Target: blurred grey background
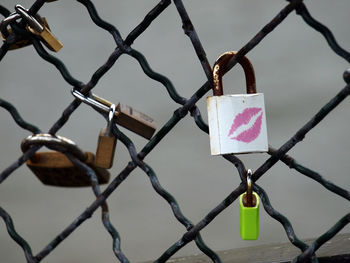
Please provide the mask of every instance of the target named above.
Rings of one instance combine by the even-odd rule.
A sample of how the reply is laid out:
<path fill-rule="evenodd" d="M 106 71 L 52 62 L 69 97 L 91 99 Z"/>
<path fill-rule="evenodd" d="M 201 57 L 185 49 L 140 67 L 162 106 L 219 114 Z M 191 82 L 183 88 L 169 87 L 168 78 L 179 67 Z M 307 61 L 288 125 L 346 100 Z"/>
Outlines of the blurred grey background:
<path fill-rule="evenodd" d="M 269 142 L 273 147 L 279 147 L 290 137 L 345 85 L 341 75 L 349 64 L 331 51 L 323 37 L 304 23 L 293 11 L 284 22 L 247 55 L 255 67 L 258 91 L 265 94 Z M 239 177 L 234 167 L 223 158 L 210 156 L 208 135 L 199 130 L 191 117 L 187 116 L 166 137 L 145 160 L 154 170 L 162 185 L 177 199 L 184 214 L 195 224 L 200 220 L 239 184 Z M 95 198 L 90 188 L 68 189 L 43 186 L 24 164 L 10 176 L 0 187 L 1 206 L 12 215 L 16 229 L 30 244 L 35 255 L 79 215 Z M 132 263 L 156 258 L 183 235 L 185 229 L 174 217 L 168 204 L 154 192 L 147 177 L 141 170 L 137 169 L 108 199 L 112 222 L 121 234 L 122 249 Z M 1 98 L 14 104 L 24 119 L 47 131 L 73 99 L 68 85 L 54 66 L 41 59 L 32 46 L 9 52 L 0 63 Z M 237 50 L 249 40 L 286 5 L 286 1 L 268 0 L 264 1 L 252 0 L 183 0 L 204 47 L 211 65 L 221 53 L 230 50 Z M 317 237 L 327 230 L 349 211 L 349 202 L 327 191 L 323 187 L 282 164 L 277 164 L 257 182 L 266 190 L 274 207 L 289 218 L 299 238 Z M 39 13 L 46 17 L 54 34 L 63 42 L 64 47 L 56 56 L 62 60 L 74 77 L 86 83 L 116 46 L 110 35 L 93 24 L 84 6 L 75 1 L 58 1 L 46 4 Z M 207 80 L 189 39 L 184 35 L 176 8 L 172 3 L 135 42 L 133 48 L 143 53 L 153 69 L 169 78 L 182 96 L 189 97 Z M 314 169 L 336 184 L 349 189 L 349 100 L 346 100 L 289 153 L 307 167 Z M 153 117 L 161 128 L 179 106 L 171 100 L 163 86 L 147 77 L 142 71 L 137 61 L 124 54 L 97 85 L 93 92 L 111 101 L 129 104 Z M 117 262 L 112 251 L 112 240 L 100 221 L 100 209 L 55 250 L 42 262 Z M 238 208 L 236 201 L 201 232 L 206 243 L 215 251 L 288 240 L 281 225 L 270 217 L 261 209 L 261 231 L 258 241 L 242 241 L 239 235 Z M 124 38 L 158 2 L 157 0 L 93 1 L 101 17 L 116 26 Z M 350 50 L 349 17 L 350 1 L 308 0 L 306 4 L 312 15 L 330 28 L 340 44 L 346 49 Z M 99 130 L 106 125 L 105 120 L 86 105 L 82 105 L 58 134 L 73 139 L 83 150 L 95 152 Z M 0 128 L 1 170 L 5 169 L 21 156 L 20 141 L 30 134 L 16 125 L 7 111 L 0 110 Z M 23 251 L 9 236 L 2 221 L 0 225 L 0 261 L 6 263 L 25 262 Z M 243 72 L 237 65 L 224 79 L 225 93 L 241 93 L 245 90 Z M 112 179 L 125 167 L 130 158 L 123 144 L 118 142 L 115 164 L 111 171 Z M 247 168 L 256 169 L 268 158 L 267 154 L 240 155 Z M 1 4 L 12 10 L 17 2 L 29 8 L 33 0 L 2 0 Z M 121 128 L 134 141 L 138 151 L 148 142 L 144 139 Z M 192 242 L 175 255 L 179 256 L 194 254 L 200 252 Z M 206 120 L 206 104 L 204 96 L 197 104 Z M 342 232 L 350 232 L 349 225 Z"/>

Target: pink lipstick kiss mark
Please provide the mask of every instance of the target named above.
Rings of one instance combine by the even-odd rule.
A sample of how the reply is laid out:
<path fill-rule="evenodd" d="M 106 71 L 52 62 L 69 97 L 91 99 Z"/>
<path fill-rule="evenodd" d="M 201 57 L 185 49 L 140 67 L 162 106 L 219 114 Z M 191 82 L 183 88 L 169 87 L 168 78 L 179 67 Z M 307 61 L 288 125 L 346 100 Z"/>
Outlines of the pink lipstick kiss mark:
<path fill-rule="evenodd" d="M 263 116 L 262 108 L 250 107 L 251 108 L 246 108 L 242 113 L 238 113 L 235 117 L 232 125 L 228 134 L 228 136 L 230 136 L 240 127 L 249 123 L 251 119 L 255 116 L 260 112 L 262 112 L 261 113 L 250 128 L 242 132 L 236 136 L 231 138 L 231 139 L 244 142 L 249 143 L 255 140 L 259 135 L 261 130 L 262 120 L 262 114 Z"/>

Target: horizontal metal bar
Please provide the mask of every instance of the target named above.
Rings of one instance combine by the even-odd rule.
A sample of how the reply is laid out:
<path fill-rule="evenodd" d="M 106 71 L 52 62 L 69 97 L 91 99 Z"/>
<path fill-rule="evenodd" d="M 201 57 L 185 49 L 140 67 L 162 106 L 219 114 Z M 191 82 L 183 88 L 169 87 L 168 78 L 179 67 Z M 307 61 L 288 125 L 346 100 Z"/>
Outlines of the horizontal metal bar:
<path fill-rule="evenodd" d="M 239 248 L 217 252 L 223 263 L 260 263 L 262 262 L 266 263 L 270 262 L 279 263 L 290 263 L 294 257 L 300 253 L 299 249 L 298 249 L 289 242 L 285 243 L 278 243 L 255 246 L 251 247 Z M 336 236 L 328 242 L 323 245 L 317 252 L 319 263 L 341 263 L 350 262 L 350 233 L 346 234 L 340 234 Z M 170 261 L 173 263 L 193 263 L 197 262 L 206 263 L 212 262 L 208 257 L 203 254 L 199 255 L 175 258 Z M 317 238 L 313 239 L 309 239 L 303 240 L 304 242 L 310 244 Z M 154 261 L 147 261 L 146 263 L 150 263 Z"/>

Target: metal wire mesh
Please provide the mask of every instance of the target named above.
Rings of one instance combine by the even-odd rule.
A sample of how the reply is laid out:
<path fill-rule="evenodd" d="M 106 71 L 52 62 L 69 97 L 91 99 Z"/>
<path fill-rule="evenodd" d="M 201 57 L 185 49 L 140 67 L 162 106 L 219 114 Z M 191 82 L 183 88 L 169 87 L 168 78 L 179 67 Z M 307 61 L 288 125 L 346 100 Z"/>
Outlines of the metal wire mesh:
<path fill-rule="evenodd" d="M 192 116 L 199 129 L 208 134 L 208 127 L 202 118 L 201 113 L 196 104 L 212 87 L 212 71 L 205 52 L 194 27 L 182 1 L 174 0 L 173 3 L 181 17 L 183 30 L 190 39 L 207 79 L 205 83 L 189 98 L 182 97 L 166 77 L 152 70 L 143 55 L 131 47 L 133 43 L 173 1 L 167 0 L 162 0 L 145 16 L 144 20 L 131 31 L 124 40 L 115 27 L 101 18 L 90 0 L 76 0 L 87 9 L 92 20 L 96 25 L 110 33 L 115 41 L 116 47 L 108 59 L 92 76 L 88 83 L 84 83 L 74 78 L 67 69 L 62 61 L 46 51 L 39 40 L 24 29 L 25 24 L 13 25 L 14 34 L 11 34 L 0 48 L 0 60 L 5 56 L 11 44 L 15 43 L 20 36 L 29 39 L 40 57 L 55 66 L 67 83 L 86 95 L 97 85 L 99 81 L 113 66 L 123 53 L 136 59 L 147 76 L 161 83 L 166 89 L 171 99 L 180 105 L 168 121 L 152 138 L 141 151 L 137 152 L 132 141 L 114 125 L 112 131 L 114 136 L 126 146 L 129 152 L 131 160 L 128 164 L 102 193 L 95 174 L 92 169 L 69 153 L 65 153 L 73 163 L 90 177 L 93 192 L 97 198 L 90 206 L 45 247 L 38 253 L 34 255 L 30 246 L 16 230 L 11 217 L 4 209 L 0 207 L 0 214 L 6 225 L 9 235 L 23 249 L 27 262 L 40 262 L 85 221 L 101 206 L 102 212 L 102 223 L 113 239 L 113 251 L 120 262 L 129 262 L 127 256 L 122 252 L 120 244 L 120 236 L 110 220 L 107 199 L 137 167 L 141 168 L 149 178 L 155 191 L 168 202 L 177 220 L 186 228 L 187 232 L 161 255 L 155 262 L 165 262 L 188 243 L 194 241 L 198 248 L 214 262 L 222 262 L 217 254 L 206 245 L 200 234 L 202 230 L 224 210 L 234 202 L 246 189 L 246 169 L 244 164 L 236 155 L 224 155 L 223 158 L 232 163 L 237 169 L 242 182 L 217 206 L 212 209 L 202 220 L 195 224 L 190 221 L 182 212 L 175 198 L 161 186 L 155 173 L 149 165 L 143 160 L 189 112 Z M 267 193 L 256 182 L 280 160 L 289 167 L 310 178 L 317 182 L 333 193 L 350 201 L 350 192 L 328 181 L 316 172 L 300 164 L 286 153 L 297 144 L 302 141 L 305 135 L 317 125 L 337 106 L 350 94 L 350 71 L 345 71 L 344 76 L 346 86 L 287 141 L 278 149 L 270 147 L 268 152 L 271 156 L 253 173 L 254 189 L 259 195 L 265 210 L 271 217 L 281 223 L 290 242 L 301 251 L 292 262 L 318 262 L 315 252 L 350 222 L 350 213 L 340 218 L 338 222 L 314 241 L 311 245 L 306 244 L 297 237 L 291 224 L 287 218 L 271 206 Z M 240 49 L 235 57 L 228 63 L 227 72 L 236 65 L 238 60 L 247 54 L 252 50 L 294 10 L 308 25 L 322 34 L 333 51 L 350 63 L 350 53 L 339 46 L 330 30 L 312 17 L 302 0 L 289 0 L 287 5 L 246 44 Z M 0 99 L 0 106 L 9 112 L 18 126 L 35 134 L 41 132 L 40 129 L 22 119 L 15 106 L 4 100 Z M 47 132 L 54 135 L 68 122 L 71 115 L 80 105 L 81 101 L 75 99 L 63 112 L 61 116 Z M 1 172 L 0 177 L 1 183 L 39 150 L 41 146 L 36 146 L 31 148 L 12 164 Z M 37 0 L 28 11 L 33 15 L 37 13 L 44 4 L 49 4 L 44 0 Z M 0 13 L 5 17 L 10 16 L 10 11 L 0 5 Z M 106 119 L 106 114 L 100 113 Z"/>

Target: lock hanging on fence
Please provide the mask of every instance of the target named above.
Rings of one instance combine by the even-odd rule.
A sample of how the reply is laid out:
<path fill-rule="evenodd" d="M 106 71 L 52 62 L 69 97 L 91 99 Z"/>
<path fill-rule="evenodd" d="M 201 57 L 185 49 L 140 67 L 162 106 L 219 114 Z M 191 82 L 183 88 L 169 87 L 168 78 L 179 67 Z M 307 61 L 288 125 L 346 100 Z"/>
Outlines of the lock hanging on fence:
<path fill-rule="evenodd" d="M 28 137 L 23 140 L 21 146 L 22 152 L 26 152 L 32 145 L 44 145 L 59 149 L 60 151 L 38 152 L 30 159 L 26 163 L 28 167 L 38 178 L 43 184 L 54 186 L 71 187 L 76 187 L 91 186 L 90 178 L 88 174 L 74 166 L 74 165 L 63 152 L 71 153 L 72 155 L 89 166 L 95 171 L 99 184 L 103 184 L 108 183 L 110 176 L 109 172 L 105 169 L 97 167 L 94 163 L 95 157 L 93 153 L 81 151 L 73 141 L 64 137 L 50 134 L 36 134 Z"/>
<path fill-rule="evenodd" d="M 240 231 L 240 235 L 243 240 L 256 240 L 259 235 L 259 208 L 260 202 L 259 197 L 252 189 L 252 181 L 251 179 L 252 171 L 248 169 L 247 174 L 247 192 L 240 195 L 239 202 L 239 209 Z"/>
<path fill-rule="evenodd" d="M 51 50 L 55 52 L 58 52 L 63 46 L 61 42 L 51 33 L 49 26 L 45 18 L 42 18 L 38 16 L 35 17 L 30 15 L 27 9 L 26 9 L 20 5 L 16 5 L 15 8 L 17 13 L 21 14 L 21 16 L 27 20 L 28 24 L 26 28 L 28 31 L 35 35 L 39 37 L 46 46 Z"/>
<path fill-rule="evenodd" d="M 223 95 L 222 78 L 223 74 L 225 74 L 226 66 L 229 60 L 234 57 L 237 52 L 231 51 L 225 53 L 218 58 L 213 67 L 213 96 L 207 98 L 208 119 L 210 139 L 211 155 L 218 155 L 234 153 L 234 154 L 260 152 L 267 152 L 268 146 L 266 124 L 266 117 L 264 101 L 264 94 L 256 92 L 255 76 L 253 67 L 249 60 L 245 57 L 238 60 L 244 69 L 246 80 L 246 88 L 247 94 Z"/>
<path fill-rule="evenodd" d="M 116 107 L 115 116 L 115 122 L 120 125 L 129 130 L 147 139 L 151 139 L 153 135 L 156 130 L 156 127 L 154 119 L 141 112 L 134 109 L 134 108 L 124 104 L 118 103 Z M 97 110 L 103 112 L 108 113 L 110 110 L 110 108 L 113 103 L 94 94 L 90 97 L 86 96 L 74 88 L 72 88 L 71 92 L 73 96 Z"/>
<path fill-rule="evenodd" d="M 1 38 L 4 43 L 6 40 L 12 32 L 12 28 L 8 28 L 8 25 L 16 20 L 21 18 L 21 16 L 20 15 L 16 13 L 12 13 L 12 14 L 1 21 L 0 24 Z M 19 49 L 20 48 L 25 47 L 32 44 L 30 40 L 21 36 L 19 36 L 17 41 L 16 42 L 9 45 L 8 49 L 11 50 Z"/>
<path fill-rule="evenodd" d="M 12 28 L 8 29 L 8 25 L 14 22 L 18 19 L 23 19 L 29 24 L 26 26 L 26 30 L 34 35 L 38 36 L 47 47 L 51 50 L 57 52 L 63 47 L 62 43 L 51 33 L 50 28 L 45 18 L 38 15 L 33 16 L 29 14 L 29 11 L 20 5 L 16 5 L 15 8 L 16 12 L 12 13 L 8 17 L 1 21 L 0 25 L 1 37 L 4 43 L 8 37 L 12 32 Z M 31 40 L 24 38 L 19 38 L 19 40 L 9 46 L 9 50 L 21 48 L 32 44 Z"/>
<path fill-rule="evenodd" d="M 117 141 L 115 136 L 112 133 L 112 128 L 114 123 L 116 107 L 113 103 L 110 108 L 107 127 L 101 130 L 99 135 L 96 153 L 96 160 L 95 165 L 99 167 L 108 169 L 112 167 L 113 163 L 116 145 Z"/>

